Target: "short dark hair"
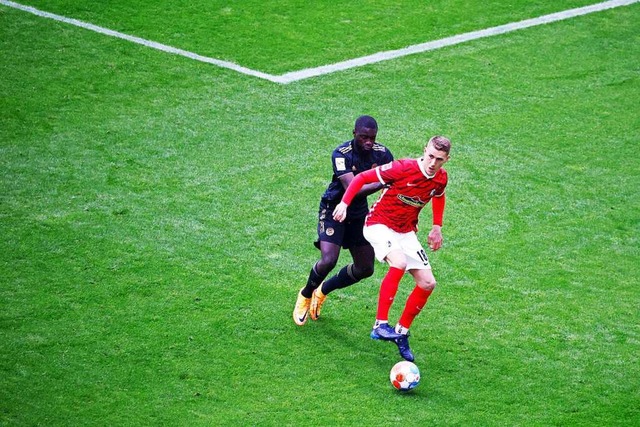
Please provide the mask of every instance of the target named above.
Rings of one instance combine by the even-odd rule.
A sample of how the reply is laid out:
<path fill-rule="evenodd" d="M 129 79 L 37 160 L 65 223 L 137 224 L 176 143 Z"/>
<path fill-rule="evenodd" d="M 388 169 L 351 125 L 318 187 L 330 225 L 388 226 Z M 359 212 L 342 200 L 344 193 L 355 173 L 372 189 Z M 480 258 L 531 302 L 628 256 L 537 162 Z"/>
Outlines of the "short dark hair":
<path fill-rule="evenodd" d="M 355 129 L 367 128 L 372 129 L 378 129 L 378 126 L 376 120 L 372 117 L 367 115 L 363 115 L 363 116 L 358 117 L 355 122 Z"/>
<path fill-rule="evenodd" d="M 429 139 L 427 146 L 431 143 L 432 145 L 433 143 L 434 148 L 439 151 L 443 151 L 449 154 L 450 152 L 451 147 L 451 143 L 449 139 L 443 136 L 437 135 Z"/>

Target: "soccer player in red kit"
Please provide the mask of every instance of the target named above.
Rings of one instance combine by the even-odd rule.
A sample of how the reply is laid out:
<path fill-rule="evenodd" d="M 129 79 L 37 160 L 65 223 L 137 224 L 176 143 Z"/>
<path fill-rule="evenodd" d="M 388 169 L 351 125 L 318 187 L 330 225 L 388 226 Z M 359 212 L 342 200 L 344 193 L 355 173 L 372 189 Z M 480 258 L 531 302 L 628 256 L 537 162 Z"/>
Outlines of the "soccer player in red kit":
<path fill-rule="evenodd" d="M 376 318 L 370 337 L 395 342 L 402 357 L 411 362 L 415 359 L 408 342 L 409 329 L 415 318 L 426 304 L 436 284 L 427 255 L 417 237 L 417 226 L 420 212 L 427 202 L 432 201 L 433 226 L 428 236 L 428 245 L 433 252 L 442 246 L 441 228 L 445 204 L 445 188 L 447 184 L 447 173 L 442 167 L 449 159 L 451 143 L 445 136 L 434 136 L 428 141 L 422 158 L 397 160 L 359 174 L 350 184 L 341 201 L 334 210 L 334 219 L 340 221 L 344 219 L 347 208 L 358 191 L 365 184 L 379 182 L 385 186 L 381 195 L 371 208 L 364 227 L 364 235 L 374 248 L 376 259 L 388 263 L 389 269 L 382 281 L 379 294 Z M 407 270 L 415 279 L 415 287 L 409 296 L 395 329 L 388 324 L 388 315 L 402 277 Z"/>

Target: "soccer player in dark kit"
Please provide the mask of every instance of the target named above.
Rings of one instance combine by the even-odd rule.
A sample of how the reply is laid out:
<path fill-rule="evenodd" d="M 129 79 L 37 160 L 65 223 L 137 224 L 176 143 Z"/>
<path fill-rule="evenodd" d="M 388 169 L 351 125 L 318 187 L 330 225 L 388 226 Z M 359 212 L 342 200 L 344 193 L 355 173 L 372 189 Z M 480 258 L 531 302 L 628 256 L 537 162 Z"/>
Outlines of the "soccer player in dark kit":
<path fill-rule="evenodd" d="M 341 201 L 334 209 L 334 220 L 343 221 L 347 215 L 347 209 L 363 186 L 376 182 L 385 185 L 385 189 L 371 208 L 363 233 L 374 249 L 376 258 L 387 263 L 389 269 L 382 281 L 379 293 L 376 318 L 370 338 L 394 341 L 402 357 L 410 362 L 415 359 L 408 342 L 408 334 L 411 324 L 426 304 L 436 284 L 429 260 L 416 234 L 419 214 L 430 200 L 432 205 L 433 225 L 428 235 L 428 245 L 433 252 L 442 246 L 441 228 L 445 204 L 445 188 L 448 182 L 448 175 L 442 167 L 449 159 L 451 143 L 445 136 L 434 136 L 428 141 L 421 158 L 398 160 L 363 173 L 352 181 Z M 415 286 L 408 298 L 395 329 L 388 324 L 388 315 L 405 270 L 414 277 Z"/>
<path fill-rule="evenodd" d="M 363 115 L 356 120 L 353 132 L 353 139 L 338 146 L 332 153 L 333 177 L 320 201 L 317 231 L 318 239 L 314 244 L 321 250 L 321 256 L 311 269 L 306 285 L 299 291 L 293 313 L 293 320 L 298 325 L 303 326 L 309 317 L 317 321 L 327 295 L 334 290 L 344 288 L 372 275 L 374 270 L 374 250 L 363 235 L 364 220 L 368 212 L 367 196 L 381 189 L 382 185 L 378 183 L 364 185 L 356 194 L 351 205 L 346 212 L 343 223 L 333 219 L 333 209 L 341 200 L 347 187 L 358 174 L 380 165 L 387 164 L 393 160 L 392 153 L 383 145 L 376 142 L 378 126 L 374 117 Z M 330 272 L 335 268 L 342 248 L 349 249 L 353 262 L 340 269 L 337 274 L 325 281 Z"/>

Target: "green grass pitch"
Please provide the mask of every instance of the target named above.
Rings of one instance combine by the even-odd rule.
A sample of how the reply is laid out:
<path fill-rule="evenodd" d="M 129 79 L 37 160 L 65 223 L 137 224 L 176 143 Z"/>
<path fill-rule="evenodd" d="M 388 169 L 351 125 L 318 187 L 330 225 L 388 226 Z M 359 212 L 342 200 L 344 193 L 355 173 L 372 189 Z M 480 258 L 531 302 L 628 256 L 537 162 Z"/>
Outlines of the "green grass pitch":
<path fill-rule="evenodd" d="M 88 31 L 0 4 L 0 426 L 414 425 L 419 426 L 631 426 L 640 424 L 640 266 L 640 66 L 640 3 L 283 85 Z M 349 137 L 356 116 L 372 114 L 380 124 L 378 138 L 399 157 L 417 156 L 429 135 L 444 134 L 453 140 L 443 248 L 430 256 L 439 285 L 412 328 L 412 345 L 423 377 L 420 386 L 409 394 L 397 394 L 388 382 L 388 371 L 399 358 L 394 345 L 368 339 L 384 265 L 362 283 L 330 295 L 320 320 L 299 328 L 290 320 L 294 300 L 318 254 L 313 245 L 318 200 L 330 177 L 330 152 Z M 286 73 L 592 4 L 588 1 L 389 1 L 333 2 L 113 1 L 24 0 L 25 5 L 269 73 Z M 390 316 L 395 322 L 412 284 L 405 277 Z M 420 235 L 424 241 L 431 215 L 426 210 Z"/>

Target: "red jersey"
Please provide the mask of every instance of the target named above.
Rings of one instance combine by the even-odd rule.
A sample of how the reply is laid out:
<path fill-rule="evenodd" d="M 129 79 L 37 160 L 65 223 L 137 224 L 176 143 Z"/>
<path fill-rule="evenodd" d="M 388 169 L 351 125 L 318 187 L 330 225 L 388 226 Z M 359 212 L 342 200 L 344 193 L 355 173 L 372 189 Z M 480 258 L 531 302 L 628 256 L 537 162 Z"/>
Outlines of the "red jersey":
<path fill-rule="evenodd" d="M 422 162 L 418 159 L 402 159 L 378 167 L 374 169 L 378 179 L 385 187 L 378 199 L 371 208 L 366 220 L 366 225 L 383 224 L 397 232 L 404 233 L 417 230 L 418 219 L 420 211 L 433 197 L 439 197 L 443 195 L 448 181 L 447 174 L 443 168 L 439 169 L 433 177 L 429 177 L 423 167 Z"/>

